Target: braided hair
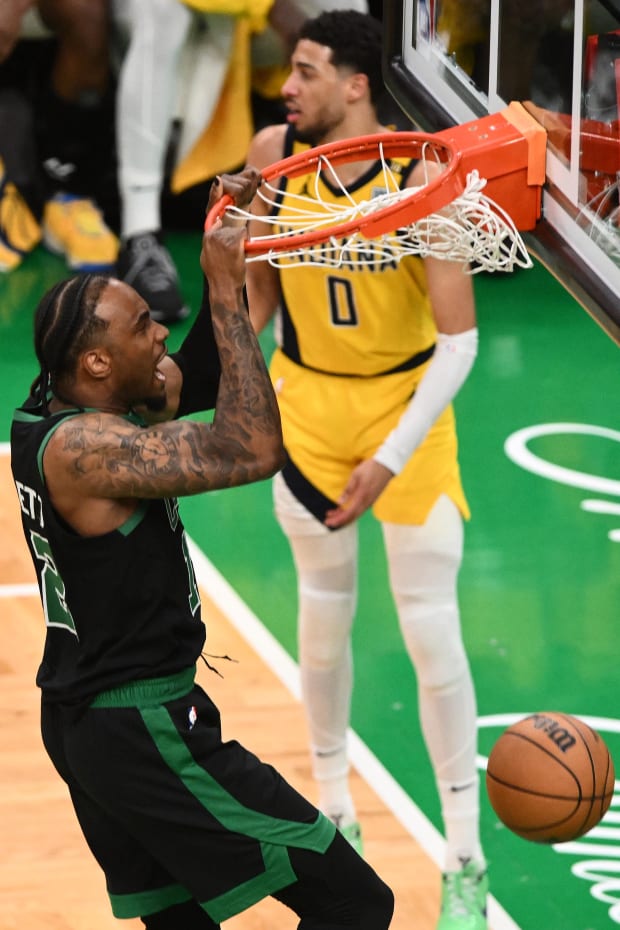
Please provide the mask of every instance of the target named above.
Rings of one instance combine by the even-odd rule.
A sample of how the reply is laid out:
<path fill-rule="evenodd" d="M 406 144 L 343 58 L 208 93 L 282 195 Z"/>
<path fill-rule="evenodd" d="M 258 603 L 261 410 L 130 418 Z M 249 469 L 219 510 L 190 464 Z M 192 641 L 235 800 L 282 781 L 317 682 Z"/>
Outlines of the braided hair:
<path fill-rule="evenodd" d="M 50 390 L 54 391 L 59 378 L 73 375 L 80 352 L 87 346 L 95 331 L 106 328 L 108 323 L 96 316 L 95 312 L 102 292 L 109 282 L 109 277 L 97 274 L 84 274 L 61 281 L 52 287 L 41 300 L 35 312 L 34 325 L 34 348 L 41 369 L 30 390 L 30 396 L 41 405 L 44 413 L 48 414 L 47 397 Z"/>

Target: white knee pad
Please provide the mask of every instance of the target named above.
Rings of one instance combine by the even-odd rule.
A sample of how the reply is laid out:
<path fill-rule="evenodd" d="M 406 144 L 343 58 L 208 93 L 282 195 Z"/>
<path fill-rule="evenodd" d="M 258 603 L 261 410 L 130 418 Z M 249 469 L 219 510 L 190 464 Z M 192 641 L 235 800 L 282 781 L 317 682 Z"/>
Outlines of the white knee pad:
<path fill-rule="evenodd" d="M 391 583 L 404 639 L 418 678 L 421 722 L 436 776 L 448 794 L 454 785 L 475 787 L 476 715 L 475 697 L 469 665 L 462 638 L 457 597 L 457 578 L 462 558 L 463 529 L 461 516 L 452 501 L 443 496 L 437 502 L 423 526 L 383 525 Z"/>
<path fill-rule="evenodd" d="M 315 776 L 320 779 L 342 776 L 346 770 L 346 733 L 348 725 L 353 675 L 350 637 L 356 603 L 357 551 L 357 531 L 355 524 L 336 531 L 330 531 L 312 516 L 292 494 L 280 474 L 274 479 L 274 500 L 277 518 L 290 544 L 297 570 L 299 607 L 298 616 L 298 644 L 302 691 L 312 746 L 316 755 L 313 763 Z"/>
<path fill-rule="evenodd" d="M 463 540 L 462 520 L 457 508 L 447 497 L 443 496 L 436 503 L 425 524 L 418 526 L 383 523 L 383 529 L 391 584 L 403 637 L 410 657 L 415 667 L 419 683 L 426 687 L 443 688 L 460 677 L 467 664 L 461 633 L 457 594 L 457 579 L 462 558 Z"/>
<path fill-rule="evenodd" d="M 347 646 L 356 605 L 357 571 L 357 530 L 354 525 L 335 531 L 330 531 L 308 512 L 290 491 L 280 474 L 274 480 L 274 502 L 277 519 L 290 544 L 297 572 L 299 608 L 298 637 L 301 663 L 324 669 L 341 660 Z"/>

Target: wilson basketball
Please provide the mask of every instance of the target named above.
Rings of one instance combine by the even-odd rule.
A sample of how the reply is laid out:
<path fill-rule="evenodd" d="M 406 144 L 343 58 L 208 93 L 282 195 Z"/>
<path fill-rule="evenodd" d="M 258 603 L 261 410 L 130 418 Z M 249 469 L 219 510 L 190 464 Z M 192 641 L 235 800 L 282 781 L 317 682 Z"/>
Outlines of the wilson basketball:
<path fill-rule="evenodd" d="M 614 766 L 606 744 L 598 733 L 576 717 L 556 712 L 542 712 L 528 716 L 506 729 L 496 742 L 489 756 L 486 777 L 487 790 L 490 802 L 499 819 L 514 833 L 531 841 L 550 844 L 566 842 L 583 836 L 599 822 L 610 806 L 614 788 Z"/>

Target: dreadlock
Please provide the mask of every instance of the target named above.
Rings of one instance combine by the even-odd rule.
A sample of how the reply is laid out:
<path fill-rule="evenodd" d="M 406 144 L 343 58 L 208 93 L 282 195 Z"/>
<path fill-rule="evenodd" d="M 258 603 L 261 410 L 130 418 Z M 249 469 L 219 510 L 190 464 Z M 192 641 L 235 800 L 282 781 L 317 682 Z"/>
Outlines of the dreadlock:
<path fill-rule="evenodd" d="M 109 282 L 109 278 L 102 275 L 84 274 L 57 283 L 44 296 L 36 309 L 34 321 L 34 347 L 40 367 L 39 374 L 31 386 L 30 395 L 42 406 L 44 413 L 48 413 L 47 402 L 48 389 L 52 389 L 60 376 L 73 374 L 79 353 L 88 345 L 93 332 L 108 325 L 94 314 L 102 291 Z"/>

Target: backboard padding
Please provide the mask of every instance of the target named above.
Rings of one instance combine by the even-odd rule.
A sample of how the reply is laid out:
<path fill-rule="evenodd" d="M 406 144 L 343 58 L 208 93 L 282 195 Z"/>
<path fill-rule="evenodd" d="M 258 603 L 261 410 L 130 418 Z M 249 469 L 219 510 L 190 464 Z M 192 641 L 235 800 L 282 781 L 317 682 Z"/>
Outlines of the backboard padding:
<path fill-rule="evenodd" d="M 547 131 L 546 181 L 543 191 L 541 219 L 533 231 L 523 236 L 530 252 L 546 266 L 620 345 L 620 209 L 618 191 L 620 160 L 620 31 L 620 5 L 614 0 L 559 0 L 541 5 L 539 0 L 434 0 L 395 0 L 384 4 L 384 77 L 388 90 L 415 127 L 433 133 L 503 109 L 512 100 L 519 100 Z M 536 19 L 543 9 L 552 11 L 542 24 Z M 466 22 L 473 9 L 478 15 L 478 20 Z M 468 40 L 477 39 L 473 58 Z M 522 92 L 523 98 L 501 95 Z"/>

